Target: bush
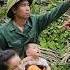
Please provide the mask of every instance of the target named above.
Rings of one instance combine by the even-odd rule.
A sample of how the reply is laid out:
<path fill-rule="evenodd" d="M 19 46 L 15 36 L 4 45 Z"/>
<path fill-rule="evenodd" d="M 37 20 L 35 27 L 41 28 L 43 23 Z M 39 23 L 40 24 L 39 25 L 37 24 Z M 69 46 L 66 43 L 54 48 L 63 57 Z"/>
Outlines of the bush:
<path fill-rule="evenodd" d="M 70 52 L 69 43 L 70 45 L 69 41 L 70 43 L 70 37 L 69 39 L 70 35 L 70 30 L 66 30 L 65 28 L 61 28 L 61 27 L 63 23 L 68 17 L 66 14 L 64 15 L 54 22 L 48 25 L 48 27 L 44 30 L 43 31 L 40 35 L 39 37 L 40 43 L 42 48 L 51 49 L 55 51 L 57 52 L 55 53 L 58 53 L 61 59 L 60 58 L 60 62 L 56 62 L 56 64 L 52 64 L 51 62 L 52 66 L 51 64 L 52 70 L 69 70 L 70 69 L 70 65 L 69 64 L 65 64 L 64 60 L 62 65 L 61 63 L 63 58 L 67 56 L 64 56 L 65 54 Z M 46 11 L 50 12 L 51 9 L 55 7 L 56 7 L 56 4 L 57 6 L 59 2 L 62 2 L 62 0 L 57 0 L 59 1 L 53 0 L 51 4 L 51 1 L 50 4 L 48 6 L 40 5 L 32 5 L 32 13 L 38 14 L 42 14 L 48 12 Z"/>

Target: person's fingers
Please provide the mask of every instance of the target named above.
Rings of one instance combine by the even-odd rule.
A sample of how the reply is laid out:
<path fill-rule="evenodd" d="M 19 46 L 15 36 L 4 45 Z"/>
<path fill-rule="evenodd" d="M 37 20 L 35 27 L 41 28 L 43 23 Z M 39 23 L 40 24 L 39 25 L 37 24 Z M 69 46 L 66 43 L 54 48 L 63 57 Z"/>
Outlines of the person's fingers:
<path fill-rule="evenodd" d="M 65 27 L 68 23 L 69 25 L 68 21 L 64 21 L 63 27 L 64 25 Z"/>

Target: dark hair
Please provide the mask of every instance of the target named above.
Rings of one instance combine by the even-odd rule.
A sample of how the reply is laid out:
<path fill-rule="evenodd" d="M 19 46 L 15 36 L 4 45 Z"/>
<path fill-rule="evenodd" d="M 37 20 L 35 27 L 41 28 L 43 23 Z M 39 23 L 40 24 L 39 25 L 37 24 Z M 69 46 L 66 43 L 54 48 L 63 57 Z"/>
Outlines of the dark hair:
<path fill-rule="evenodd" d="M 29 5 L 31 5 L 33 0 L 21 0 L 19 1 L 13 5 L 10 9 L 7 14 L 7 17 L 11 18 L 13 21 L 15 13 L 12 11 L 14 10 L 12 9 L 17 10 L 21 2 L 26 1 L 30 2 L 29 3 Z"/>
<path fill-rule="evenodd" d="M 5 63 L 6 61 L 10 59 L 10 58 L 16 54 L 17 53 L 13 50 L 7 50 L 3 51 L 0 51 L 0 70 L 8 70 L 8 67 Z"/>
<path fill-rule="evenodd" d="M 5 64 L 0 64 L 0 70 L 8 70 L 8 66 Z"/>

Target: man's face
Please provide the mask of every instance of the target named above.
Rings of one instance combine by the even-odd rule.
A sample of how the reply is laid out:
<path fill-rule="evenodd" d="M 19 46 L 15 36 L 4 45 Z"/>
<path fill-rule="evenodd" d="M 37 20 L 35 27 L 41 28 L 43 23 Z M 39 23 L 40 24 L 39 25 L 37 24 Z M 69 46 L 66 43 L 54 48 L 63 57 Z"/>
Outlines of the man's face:
<path fill-rule="evenodd" d="M 18 67 L 21 63 L 21 60 L 19 56 L 17 55 L 16 55 L 12 57 L 7 61 L 7 65 L 12 67 L 14 69 Z"/>
<path fill-rule="evenodd" d="M 29 47 L 29 49 L 28 50 L 30 55 L 33 56 L 40 56 L 41 52 L 39 48 L 37 47 L 41 47 L 39 45 L 32 43 L 28 45 Z"/>
<path fill-rule="evenodd" d="M 17 17 L 27 19 L 30 15 L 30 9 L 29 2 L 28 1 L 24 1 L 20 3 L 18 9 L 14 11 L 17 12 L 15 14 Z"/>

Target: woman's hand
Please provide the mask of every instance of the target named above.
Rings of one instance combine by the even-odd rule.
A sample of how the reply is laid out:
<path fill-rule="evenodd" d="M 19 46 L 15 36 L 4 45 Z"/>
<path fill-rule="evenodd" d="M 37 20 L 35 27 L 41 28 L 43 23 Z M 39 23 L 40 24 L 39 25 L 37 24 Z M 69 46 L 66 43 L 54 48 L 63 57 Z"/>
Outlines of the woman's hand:
<path fill-rule="evenodd" d="M 62 26 L 66 28 L 66 29 L 70 29 L 70 18 L 67 22 L 66 20 Z"/>

